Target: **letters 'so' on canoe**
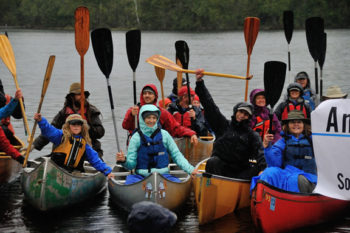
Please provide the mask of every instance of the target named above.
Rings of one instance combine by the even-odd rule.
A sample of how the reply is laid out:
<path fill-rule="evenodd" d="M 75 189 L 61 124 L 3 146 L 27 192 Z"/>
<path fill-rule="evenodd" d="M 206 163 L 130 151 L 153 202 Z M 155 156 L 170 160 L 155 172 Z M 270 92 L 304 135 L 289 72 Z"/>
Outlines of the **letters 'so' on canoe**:
<path fill-rule="evenodd" d="M 22 168 L 21 164 L 16 161 L 10 156 L 8 155 L 4 152 L 0 152 L 0 186 L 9 183 L 13 182 L 17 177 L 19 177 L 21 170 L 22 172 Z M 17 141 L 13 146 L 18 150 L 24 147 L 24 143 L 20 139 L 15 136 L 15 138 Z"/>
<path fill-rule="evenodd" d="M 279 232 L 290 231 L 299 228 L 319 224 L 337 216 L 350 206 L 350 201 L 341 200 L 335 199 L 318 194 L 295 193 L 279 189 L 270 185 L 263 181 L 259 181 L 252 192 L 251 207 L 251 215 L 257 228 L 264 232 Z"/>
<path fill-rule="evenodd" d="M 42 157 L 33 161 L 29 161 L 28 167 L 24 168 L 21 178 L 21 183 L 24 194 L 25 200 L 36 209 L 43 211 L 54 209 L 58 209 L 82 202 L 95 196 L 106 188 L 106 177 L 102 173 L 87 165 L 84 165 L 85 173 L 77 172 L 69 173 L 69 172 L 55 164 L 49 157 Z"/>
<path fill-rule="evenodd" d="M 127 185 L 124 184 L 127 175 L 132 173 L 119 165 L 114 167 L 113 172 L 116 178 L 108 180 L 108 187 L 112 201 L 127 211 L 130 211 L 133 204 L 143 201 L 150 201 L 161 205 L 166 208 L 176 211 L 182 206 L 190 195 L 191 187 L 191 176 L 174 164 L 170 164 L 170 174 L 177 177 L 181 180 L 181 183 L 177 183 L 164 178 L 160 173 L 152 173 L 139 182 Z"/>
<path fill-rule="evenodd" d="M 209 136 L 204 139 L 198 138 L 198 144 L 195 146 L 191 144 L 190 139 L 191 138 L 176 138 L 174 139 L 178 147 L 181 152 L 190 163 L 195 166 L 197 163 L 211 156 L 215 139 L 215 136 Z"/>
<path fill-rule="evenodd" d="M 221 176 L 205 173 L 205 167 L 207 159 L 202 161 L 196 166 L 201 174 L 197 175 L 194 181 L 194 191 L 198 214 L 198 220 L 200 225 L 207 223 L 233 212 L 238 209 L 250 206 L 250 180 L 238 179 Z"/>

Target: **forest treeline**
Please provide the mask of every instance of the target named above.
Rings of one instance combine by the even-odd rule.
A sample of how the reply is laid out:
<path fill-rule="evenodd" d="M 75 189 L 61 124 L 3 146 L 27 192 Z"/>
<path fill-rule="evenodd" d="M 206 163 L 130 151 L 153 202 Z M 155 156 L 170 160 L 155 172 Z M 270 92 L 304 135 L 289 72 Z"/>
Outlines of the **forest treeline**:
<path fill-rule="evenodd" d="M 79 5 L 89 7 L 91 28 L 104 27 L 119 29 L 126 29 L 139 28 L 143 30 L 183 30 L 187 31 L 218 30 L 231 30 L 242 29 L 244 18 L 248 16 L 253 16 L 261 18 L 261 29 L 283 29 L 283 11 L 291 9 L 294 13 L 294 24 L 296 29 L 303 29 L 306 17 L 319 16 L 324 18 L 326 28 L 350 28 L 350 0 L 0 0 L 0 26 L 8 25 L 10 27 L 46 29 L 70 29 L 74 27 L 74 11 Z"/>

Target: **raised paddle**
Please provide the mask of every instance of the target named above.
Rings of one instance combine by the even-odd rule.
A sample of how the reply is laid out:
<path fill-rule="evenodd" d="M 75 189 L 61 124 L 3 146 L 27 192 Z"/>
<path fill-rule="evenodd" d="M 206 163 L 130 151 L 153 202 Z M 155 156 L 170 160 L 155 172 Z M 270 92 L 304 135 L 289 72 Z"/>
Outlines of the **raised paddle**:
<path fill-rule="evenodd" d="M 323 95 L 323 67 L 325 59 L 326 54 L 327 40 L 327 34 L 325 33 L 323 33 L 323 35 L 321 47 L 321 52 L 318 61 L 320 68 L 320 97 L 324 96 Z"/>
<path fill-rule="evenodd" d="M 84 87 L 84 56 L 87 51 L 89 47 L 89 12 L 88 8 L 81 6 L 82 7 L 78 7 L 75 11 L 75 45 L 81 59 L 81 76 L 80 80 L 81 88 L 81 115 L 85 120 L 84 107 L 85 102 Z"/>
<path fill-rule="evenodd" d="M 44 78 L 42 87 L 41 96 L 39 103 L 38 110 L 37 108 L 37 113 L 40 113 L 44 98 L 50 81 L 53 68 L 55 61 L 55 56 L 51 55 L 53 56 L 50 56 L 48 62 L 45 75 Z M 36 131 L 37 121 L 35 121 L 31 134 L 26 152 L 25 157 L 23 164 L 23 168 L 26 167 L 28 158 L 29 158 L 29 155 L 34 138 L 35 132 Z"/>
<path fill-rule="evenodd" d="M 294 16 L 293 11 L 284 11 L 283 14 L 283 19 L 284 31 L 285 35 L 288 45 L 288 67 L 289 83 L 290 81 L 291 63 L 290 50 L 289 46 L 291 41 L 294 27 Z"/>
<path fill-rule="evenodd" d="M 246 17 L 244 21 L 244 34 L 247 50 L 248 57 L 247 60 L 247 69 L 246 78 L 247 76 L 246 82 L 245 97 L 245 101 L 247 101 L 248 92 L 249 78 L 250 72 L 249 74 L 250 68 L 250 58 L 253 48 L 254 45 L 258 35 L 260 23 L 260 19 L 256 17 Z"/>
<path fill-rule="evenodd" d="M 183 77 L 182 76 L 182 72 L 177 72 L 177 93 L 182 86 L 182 81 Z M 182 68 L 182 65 L 179 59 L 177 57 L 176 59 L 176 64 Z M 175 94 L 178 95 L 178 93 Z"/>
<path fill-rule="evenodd" d="M 286 70 L 286 64 L 282 62 L 278 61 L 269 61 L 264 64 L 264 86 L 266 101 L 266 106 L 270 105 L 271 109 L 270 110 L 270 115 L 269 113 L 270 120 L 269 133 L 272 133 L 273 109 L 275 105 L 278 101 L 281 95 L 283 88 L 285 80 Z"/>
<path fill-rule="evenodd" d="M 160 82 L 161 87 L 162 103 L 163 101 L 162 105 L 164 105 L 161 107 L 165 108 L 164 92 L 163 83 L 164 78 L 165 74 L 165 70 L 161 68 L 155 66 L 154 68 L 155 68 L 156 75 L 157 77 Z"/>
<path fill-rule="evenodd" d="M 102 72 L 106 78 L 109 97 L 112 115 L 114 129 L 118 151 L 120 151 L 120 144 L 119 144 L 117 128 L 116 123 L 114 111 L 114 106 L 111 86 L 109 82 L 109 77 L 112 69 L 113 63 L 113 45 L 111 31 L 107 28 L 99 28 L 101 29 L 96 29 L 91 32 L 91 38 L 93 50 L 99 67 Z"/>
<path fill-rule="evenodd" d="M 136 69 L 138 65 L 140 56 L 141 42 L 141 31 L 137 29 L 135 30 L 131 30 L 126 33 L 126 49 L 129 63 L 133 71 L 133 89 L 134 107 L 137 103 L 136 96 Z M 135 129 L 137 126 L 137 116 L 135 116 Z"/>
<path fill-rule="evenodd" d="M 16 88 L 18 91 L 19 87 L 17 79 L 16 66 L 14 54 L 12 47 L 8 38 L 6 35 L 0 35 L 0 56 L 2 60 L 6 66 L 8 68 L 14 79 Z M 25 131 L 28 133 L 28 137 L 30 137 L 30 132 L 24 107 L 22 98 L 19 99 L 22 114 L 24 122 L 25 127 Z"/>
<path fill-rule="evenodd" d="M 156 54 L 146 59 L 146 62 L 152 65 L 165 69 L 177 72 L 190 73 L 194 74 L 197 72 L 194 70 L 190 70 L 184 69 L 177 65 L 172 61 L 169 59 L 163 56 Z M 204 75 L 231 78 L 247 80 L 252 78 L 252 76 L 246 77 L 234 75 L 218 73 L 210 72 L 203 72 Z"/>
<path fill-rule="evenodd" d="M 324 22 L 322 18 L 320 17 L 312 17 L 307 19 L 305 23 L 306 33 L 306 37 L 309 51 L 315 63 L 315 80 L 316 94 L 319 94 L 318 75 L 317 62 L 320 57 L 321 51 L 321 47 L 324 30 Z"/>

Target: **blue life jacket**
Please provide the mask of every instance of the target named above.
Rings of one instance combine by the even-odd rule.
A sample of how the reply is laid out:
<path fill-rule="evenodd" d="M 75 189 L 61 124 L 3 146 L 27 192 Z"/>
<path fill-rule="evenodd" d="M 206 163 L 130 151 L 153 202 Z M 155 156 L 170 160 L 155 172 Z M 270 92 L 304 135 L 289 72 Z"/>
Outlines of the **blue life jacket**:
<path fill-rule="evenodd" d="M 140 130 L 136 131 L 139 133 L 141 139 L 141 143 L 140 147 L 138 151 L 137 160 L 137 165 L 136 169 L 148 169 L 149 172 L 151 172 L 151 168 L 164 168 L 168 166 L 169 162 L 169 156 L 167 150 L 163 144 L 161 131 L 160 128 L 157 128 L 150 137 L 143 134 Z"/>
<path fill-rule="evenodd" d="M 316 167 L 315 158 L 313 153 L 312 144 L 311 140 L 305 136 L 301 136 L 303 137 L 299 140 L 297 141 L 291 139 L 291 137 L 286 135 L 284 137 L 286 145 L 284 151 L 284 158 L 283 167 L 288 166 L 286 165 L 291 165 L 309 173 L 316 174 Z"/>
<path fill-rule="evenodd" d="M 308 103 L 312 111 L 313 110 L 315 109 L 315 104 L 311 96 L 311 94 L 312 94 L 310 90 L 306 90 L 305 92 L 304 90 L 304 94 L 303 97 L 305 101 L 305 103 Z"/>

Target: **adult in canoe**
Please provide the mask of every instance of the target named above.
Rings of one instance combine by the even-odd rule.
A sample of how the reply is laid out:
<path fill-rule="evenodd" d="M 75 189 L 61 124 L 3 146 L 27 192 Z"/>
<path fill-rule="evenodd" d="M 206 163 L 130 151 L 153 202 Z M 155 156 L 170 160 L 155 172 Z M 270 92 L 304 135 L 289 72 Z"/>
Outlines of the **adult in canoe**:
<path fill-rule="evenodd" d="M 316 164 L 312 146 L 312 141 L 310 133 L 309 119 L 305 118 L 304 113 L 298 110 L 293 110 L 288 113 L 288 118 L 283 121 L 283 131 L 281 132 L 282 138 L 273 145 L 269 144 L 265 149 L 265 156 L 268 167 L 264 170 L 262 174 L 253 178 L 251 185 L 251 190 L 254 188 L 258 180 L 262 180 L 278 188 L 288 191 L 296 192 L 311 193 L 317 181 Z M 266 136 L 263 144 L 268 143 L 269 138 Z"/>
<path fill-rule="evenodd" d="M 287 90 L 287 96 L 286 100 L 278 105 L 275 111 L 276 116 L 277 116 L 280 121 L 286 120 L 289 112 L 295 109 L 303 112 L 305 117 L 306 118 L 310 119 L 310 114 L 311 110 L 310 106 L 306 103 L 303 97 L 303 87 L 298 83 L 292 83 L 288 85 Z"/>
<path fill-rule="evenodd" d="M 233 108 L 233 115 L 231 116 L 231 120 L 226 119 L 220 111 L 202 80 L 204 69 L 198 69 L 196 72 L 197 81 L 195 90 L 204 108 L 205 117 L 214 132 L 216 136 L 216 140 L 213 146 L 213 151 L 211 157 L 207 162 L 206 167 L 206 172 L 229 177 L 245 179 L 249 179 L 257 174 L 264 169 L 266 165 L 263 150 L 262 142 L 259 136 L 249 125 L 250 120 L 253 112 L 253 107 L 250 103 L 243 102 L 236 104 Z"/>
<path fill-rule="evenodd" d="M 3 129 L 0 126 L 0 151 L 4 152 L 20 163 L 23 164 L 24 160 L 24 158 L 20 153 L 20 152 L 13 147 L 10 142 L 7 138 Z M 18 105 L 19 99 L 22 98 L 22 94 L 21 89 L 18 89 L 15 94 L 15 98 L 11 99 L 11 100 L 8 104 L 3 107 L 0 108 L 0 120 L 1 120 L 11 115 Z"/>
<path fill-rule="evenodd" d="M 271 111 L 267 108 L 266 103 L 265 91 L 262 89 L 254 89 L 250 94 L 250 101 L 253 106 L 254 106 L 254 110 L 251 121 L 250 120 L 250 125 L 253 129 L 255 131 L 260 134 L 259 135 L 263 141 L 264 137 L 268 130 L 270 126 L 270 119 L 269 115 Z M 281 128 L 280 122 L 275 114 L 273 114 L 272 125 L 272 136 L 273 138 L 272 143 L 275 143 L 277 141 L 281 138 L 280 134 Z"/>
<path fill-rule="evenodd" d="M 139 108 L 146 104 L 152 104 L 156 106 L 158 95 L 157 87 L 153 84 L 147 84 L 142 88 L 140 96 L 140 104 L 136 106 L 129 108 L 125 115 L 122 125 L 123 128 L 129 131 L 130 135 L 135 129 L 135 116 L 139 116 Z M 162 108 L 158 108 L 161 112 L 159 122 L 163 129 L 169 132 L 171 136 L 180 138 L 181 137 L 191 137 L 191 143 L 197 143 L 198 141 L 196 134 L 196 132 L 180 125 L 168 111 Z"/>
<path fill-rule="evenodd" d="M 187 85 L 179 89 L 178 96 L 178 100 L 170 104 L 168 111 L 172 114 L 178 123 L 183 126 L 191 129 L 195 131 L 197 135 L 202 136 L 208 136 L 209 131 L 206 125 L 205 119 L 200 108 L 193 106 L 189 109 L 189 101 Z M 195 94 L 194 90 L 190 88 L 190 94 L 191 102 L 193 102 Z"/>
<path fill-rule="evenodd" d="M 94 168 L 110 178 L 114 176 L 111 168 L 102 161 L 95 150 L 91 146 L 91 140 L 89 135 L 87 122 L 78 114 L 72 114 L 67 117 L 66 121 L 61 130 L 56 128 L 47 121 L 40 113 L 36 113 L 34 117 L 40 127 L 42 135 L 55 145 L 51 155 L 51 160 L 55 162 L 58 166 L 62 167 L 71 172 L 76 170 L 84 172 L 83 164 L 84 164 L 85 158 Z"/>
<path fill-rule="evenodd" d="M 118 152 L 116 158 L 117 162 L 121 162 L 124 167 L 130 170 L 136 169 L 136 175 L 128 175 L 124 184 L 131 184 L 139 181 L 153 172 L 157 172 L 166 177 L 166 178 L 175 182 L 180 182 L 179 179 L 169 174 L 169 155 L 174 162 L 182 169 L 189 174 L 195 175 L 197 172 L 194 168 L 185 158 L 179 150 L 174 140 L 166 130 L 158 128 L 158 122 L 162 113 L 159 108 L 152 104 L 146 104 L 141 107 L 139 115 L 139 128 L 133 135 L 130 140 L 126 157 L 123 152 Z"/>
<path fill-rule="evenodd" d="M 303 97 L 306 103 L 310 105 L 311 111 L 315 109 L 318 102 L 317 96 L 315 92 L 311 87 L 311 85 L 310 80 L 308 75 L 305 71 L 301 71 L 296 75 L 294 80 L 295 82 L 300 84 L 303 88 Z"/>
<path fill-rule="evenodd" d="M 92 143 L 92 147 L 99 155 L 101 158 L 103 155 L 103 151 L 101 148 L 101 144 L 99 140 L 104 136 L 105 130 L 100 119 L 101 112 L 94 106 L 90 104 L 87 99 L 90 94 L 88 91 L 85 91 L 85 118 L 89 126 L 89 134 Z M 53 119 L 51 123 L 56 129 L 61 129 L 65 123 L 68 116 L 72 114 L 80 114 L 80 109 L 81 105 L 80 103 L 81 95 L 81 87 L 80 83 L 72 83 L 70 87 L 69 92 L 64 99 L 66 99 L 63 107 L 56 115 Z M 39 151 L 49 143 L 49 140 L 42 135 L 39 135 L 35 140 L 33 144 L 35 149 L 39 150 Z"/>
<path fill-rule="evenodd" d="M 328 88 L 326 92 L 326 95 L 322 96 L 322 101 L 324 101 L 330 99 L 346 99 L 348 95 L 347 93 L 343 93 L 340 87 L 336 85 L 333 85 Z"/>
<path fill-rule="evenodd" d="M 14 136 L 15 132 L 14 133 L 14 129 L 10 121 L 11 116 L 15 118 L 15 119 L 19 119 L 23 118 L 21 108 L 19 104 L 18 103 L 16 107 L 14 110 L 11 114 L 11 115 L 1 119 L 0 124 L 0 125 L 11 144 L 13 144 L 17 142 L 17 140 Z M 1 79 L 0 80 L 0 108 L 1 108 L 10 103 L 10 102 L 13 98 L 9 95 L 5 93 L 3 85 Z"/>

